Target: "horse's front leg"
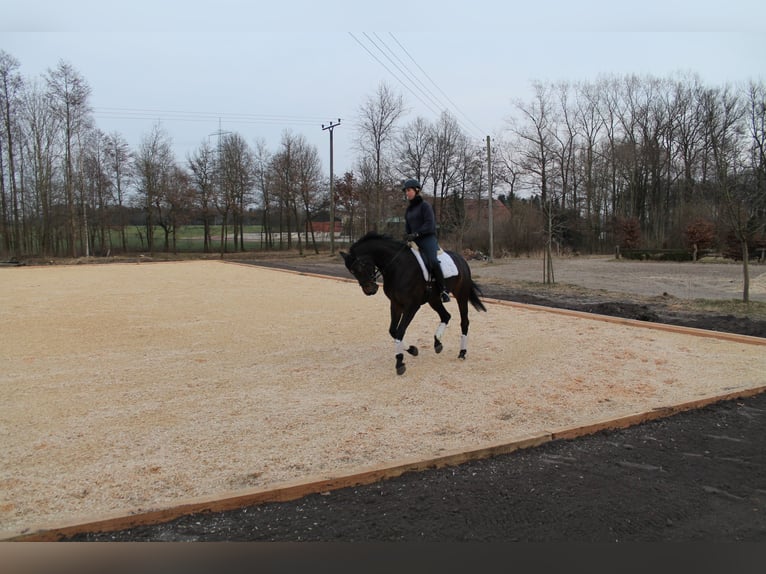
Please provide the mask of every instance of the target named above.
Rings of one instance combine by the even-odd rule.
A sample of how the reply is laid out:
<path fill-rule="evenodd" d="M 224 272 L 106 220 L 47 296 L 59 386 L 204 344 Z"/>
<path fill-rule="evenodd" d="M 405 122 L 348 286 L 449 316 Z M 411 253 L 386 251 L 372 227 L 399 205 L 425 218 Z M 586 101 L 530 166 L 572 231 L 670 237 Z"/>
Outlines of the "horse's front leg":
<path fill-rule="evenodd" d="M 419 351 L 413 344 L 405 348 L 404 339 L 404 335 L 408 326 L 412 320 L 419 307 L 418 305 L 413 309 L 406 309 L 400 312 L 396 306 L 392 302 L 391 309 L 391 321 L 389 329 L 389 334 L 394 338 L 396 364 L 395 366 L 397 374 L 401 375 L 406 371 L 406 367 L 404 363 L 404 350 L 413 356 L 417 356 Z"/>
<path fill-rule="evenodd" d="M 443 350 L 442 338 L 449 322 L 451 318 L 450 314 L 446 309 L 438 297 L 436 299 L 432 298 L 429 302 L 430 306 L 436 311 L 440 318 L 440 322 L 434 335 L 434 349 L 437 354 Z"/>

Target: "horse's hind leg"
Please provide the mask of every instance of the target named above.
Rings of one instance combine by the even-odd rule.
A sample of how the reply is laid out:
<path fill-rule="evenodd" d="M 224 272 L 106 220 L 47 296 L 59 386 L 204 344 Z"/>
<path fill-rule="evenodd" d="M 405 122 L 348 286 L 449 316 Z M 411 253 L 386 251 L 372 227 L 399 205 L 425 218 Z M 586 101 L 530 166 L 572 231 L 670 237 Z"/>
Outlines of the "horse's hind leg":
<path fill-rule="evenodd" d="M 396 363 L 395 367 L 397 375 L 403 375 L 406 370 L 406 366 L 403 360 L 403 353 L 396 353 Z"/>
<path fill-rule="evenodd" d="M 458 300 L 458 305 L 461 318 L 461 328 L 460 349 L 458 358 L 465 360 L 467 352 L 468 332 L 469 325 L 468 312 L 468 302 L 462 298 Z"/>
<path fill-rule="evenodd" d="M 461 333 L 461 347 L 459 353 L 458 358 L 463 360 L 466 358 L 467 350 L 467 335 L 462 335 Z"/>
<path fill-rule="evenodd" d="M 443 350 L 443 345 L 441 341 L 442 338 L 447 326 L 447 324 L 443 322 L 440 322 L 436 330 L 434 337 L 434 349 L 437 354 Z"/>

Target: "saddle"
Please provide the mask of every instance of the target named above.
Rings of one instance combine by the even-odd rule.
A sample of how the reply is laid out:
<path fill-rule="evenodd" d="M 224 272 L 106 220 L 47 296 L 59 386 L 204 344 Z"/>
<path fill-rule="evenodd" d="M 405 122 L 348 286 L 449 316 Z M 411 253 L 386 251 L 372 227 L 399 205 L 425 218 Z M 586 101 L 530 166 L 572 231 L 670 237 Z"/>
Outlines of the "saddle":
<path fill-rule="evenodd" d="M 457 267 L 451 256 L 439 247 L 437 250 L 437 257 L 445 279 L 458 275 Z M 411 244 L 410 242 L 410 247 L 417 260 L 420 265 L 425 280 L 429 281 L 430 275 L 429 271 L 424 261 L 419 249 L 413 241 Z"/>

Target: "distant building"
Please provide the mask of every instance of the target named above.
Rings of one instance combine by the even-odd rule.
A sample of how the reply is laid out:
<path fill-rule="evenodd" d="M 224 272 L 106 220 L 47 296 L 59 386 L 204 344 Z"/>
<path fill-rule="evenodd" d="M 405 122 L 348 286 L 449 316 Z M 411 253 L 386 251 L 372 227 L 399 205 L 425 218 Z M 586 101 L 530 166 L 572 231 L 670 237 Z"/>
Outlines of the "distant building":
<path fill-rule="evenodd" d="M 307 230 L 316 233 L 329 233 L 331 227 L 329 214 L 325 213 L 319 213 L 310 223 L 310 228 L 307 221 Z M 335 233 L 342 233 L 342 220 L 335 216 L 335 222 L 334 229 Z"/>

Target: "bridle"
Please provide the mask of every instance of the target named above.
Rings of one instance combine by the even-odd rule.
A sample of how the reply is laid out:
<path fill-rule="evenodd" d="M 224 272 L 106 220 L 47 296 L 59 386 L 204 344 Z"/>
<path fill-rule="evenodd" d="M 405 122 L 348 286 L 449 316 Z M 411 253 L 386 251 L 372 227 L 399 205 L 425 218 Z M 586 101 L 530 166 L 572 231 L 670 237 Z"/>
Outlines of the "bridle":
<path fill-rule="evenodd" d="M 377 266 L 373 260 L 373 268 L 372 273 L 369 280 L 370 283 L 377 283 L 378 279 L 382 277 L 385 272 L 408 247 L 407 243 L 401 244 L 401 246 L 390 260 L 382 267 Z M 357 262 L 361 259 L 355 255 L 355 258 Z M 365 256 L 368 257 L 372 260 L 372 257 L 368 255 Z"/>
<path fill-rule="evenodd" d="M 402 254 L 407 247 L 408 249 L 408 243 L 403 243 L 392 258 L 387 262 L 383 268 L 379 268 L 378 266 L 374 266 L 373 282 L 377 282 L 378 278 L 382 277 L 388 267 L 393 264 L 398 257 Z"/>

